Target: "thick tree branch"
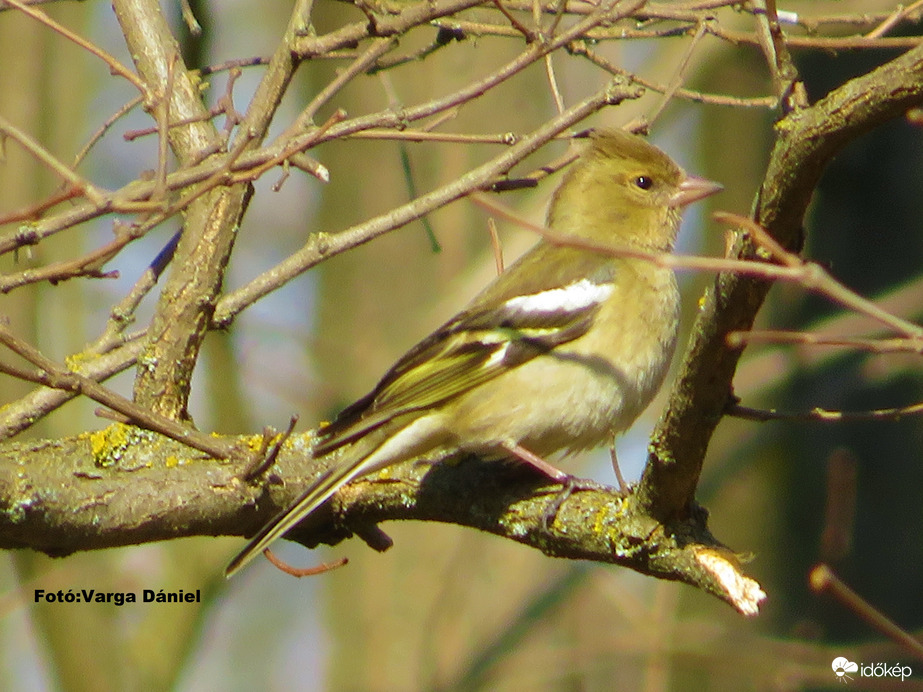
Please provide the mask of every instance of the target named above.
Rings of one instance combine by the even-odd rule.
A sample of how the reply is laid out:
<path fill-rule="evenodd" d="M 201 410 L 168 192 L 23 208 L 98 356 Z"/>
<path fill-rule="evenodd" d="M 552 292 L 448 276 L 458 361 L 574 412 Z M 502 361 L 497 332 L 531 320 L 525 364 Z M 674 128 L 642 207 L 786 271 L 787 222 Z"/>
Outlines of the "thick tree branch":
<path fill-rule="evenodd" d="M 292 502 L 324 467 L 310 458 L 310 434 L 295 435 L 283 448 L 270 472 L 260 484 L 241 481 L 245 465 L 213 461 L 171 440 L 131 426 L 115 425 L 101 431 L 60 440 L 8 445 L 0 449 L 0 549 L 30 548 L 55 556 L 90 550 L 198 535 L 237 535 L 253 533 L 279 510 Z M 735 556 L 711 537 L 701 512 L 667 528 L 639 512 L 613 488 L 574 492 L 563 504 L 551 526 L 544 527 L 544 514 L 561 488 L 521 466 L 468 458 L 445 463 L 436 458 L 394 467 L 376 477 L 352 483 L 290 536 L 305 545 L 335 544 L 356 534 L 380 548 L 383 542 L 375 527 L 380 522 L 400 519 L 453 523 L 486 531 L 538 549 L 551 556 L 616 564 L 661 578 L 682 581 L 712 593 L 744 613 L 754 615 L 763 595 L 757 584 L 742 574 Z M 259 437 L 226 439 L 227 443 L 258 447 Z"/>
<path fill-rule="evenodd" d="M 185 419 L 193 369 L 218 296 L 235 237 L 235 230 L 246 206 L 249 185 L 240 184 L 215 189 L 196 199 L 187 208 L 184 229 L 175 253 L 174 262 L 160 297 L 147 335 L 148 341 L 143 357 L 146 367 L 139 368 L 135 383 L 135 401 L 168 418 Z M 172 35 L 158 3 L 150 0 L 117 0 L 113 5 L 135 65 L 150 93 L 160 95 L 156 103 L 146 103 L 144 107 L 158 115 L 158 124 L 162 124 L 161 145 L 166 137 L 180 162 L 187 164 L 221 148 L 222 138 L 208 116 L 195 80 L 183 63 L 176 40 Z M 161 179 L 166 179 L 165 156 L 161 153 Z M 188 123 L 180 127 L 168 127 L 173 119 Z"/>

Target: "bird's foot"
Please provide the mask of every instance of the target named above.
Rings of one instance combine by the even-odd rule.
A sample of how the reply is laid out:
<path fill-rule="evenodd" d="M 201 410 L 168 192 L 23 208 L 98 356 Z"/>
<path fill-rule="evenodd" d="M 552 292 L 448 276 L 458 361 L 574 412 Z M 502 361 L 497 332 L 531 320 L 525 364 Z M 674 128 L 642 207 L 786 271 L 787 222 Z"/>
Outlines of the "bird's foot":
<path fill-rule="evenodd" d="M 559 481 L 562 487 L 542 514 L 542 522 L 543 528 L 547 530 L 554 522 L 562 506 L 573 493 L 583 491 L 596 491 L 611 492 L 611 488 L 607 486 L 588 479 L 584 479 L 569 475 Z"/>

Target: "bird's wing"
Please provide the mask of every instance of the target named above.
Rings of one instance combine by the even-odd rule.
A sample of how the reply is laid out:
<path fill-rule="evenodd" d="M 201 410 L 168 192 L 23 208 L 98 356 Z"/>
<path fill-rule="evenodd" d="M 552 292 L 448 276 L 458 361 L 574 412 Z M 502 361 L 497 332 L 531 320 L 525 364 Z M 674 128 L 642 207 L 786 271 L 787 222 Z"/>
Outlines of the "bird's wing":
<path fill-rule="evenodd" d="M 582 277 L 558 287 L 515 296 L 487 309 L 477 300 L 469 310 L 463 311 L 409 351 L 388 371 L 372 392 L 343 411 L 333 423 L 321 429 L 314 453 L 319 456 L 358 439 L 370 431 L 400 416 L 430 408 L 468 391 L 491 379 L 587 332 L 600 305 L 613 292 L 611 278 L 602 281 Z"/>

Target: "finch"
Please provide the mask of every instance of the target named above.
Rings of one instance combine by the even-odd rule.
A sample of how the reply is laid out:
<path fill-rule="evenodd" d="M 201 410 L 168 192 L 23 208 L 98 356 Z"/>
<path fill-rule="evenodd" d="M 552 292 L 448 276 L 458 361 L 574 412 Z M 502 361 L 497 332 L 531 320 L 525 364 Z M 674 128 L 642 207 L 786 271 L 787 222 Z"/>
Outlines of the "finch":
<path fill-rule="evenodd" d="M 555 244 L 545 237 L 476 296 L 469 305 L 402 356 L 371 391 L 319 431 L 313 454 L 319 458 L 344 448 L 335 463 L 294 504 L 266 524 L 228 566 L 226 574 L 231 576 L 352 480 L 438 449 L 525 460 L 560 482 L 571 478 L 543 460 L 559 451 L 570 453 L 599 446 L 629 427 L 655 396 L 665 377 L 676 345 L 680 299 L 673 271 L 647 260 L 601 250 L 609 245 L 665 254 L 673 249 L 684 206 L 720 191 L 719 184 L 686 174 L 670 157 L 640 137 L 616 129 L 593 132 L 584 151 L 569 169 L 550 201 L 546 227 L 575 242 Z"/>

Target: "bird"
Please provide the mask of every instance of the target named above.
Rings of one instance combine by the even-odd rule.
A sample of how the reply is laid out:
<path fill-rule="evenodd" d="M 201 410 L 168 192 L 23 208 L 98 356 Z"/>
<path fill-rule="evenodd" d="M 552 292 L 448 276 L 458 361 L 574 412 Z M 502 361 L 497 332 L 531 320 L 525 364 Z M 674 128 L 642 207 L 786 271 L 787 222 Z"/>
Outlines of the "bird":
<path fill-rule="evenodd" d="M 650 260 L 650 253 L 672 252 L 684 207 L 723 189 L 720 184 L 688 174 L 665 153 L 640 136 L 618 129 L 591 130 L 585 148 L 569 167 L 549 204 L 544 234 L 530 251 L 496 277 L 470 304 L 399 358 L 369 394 L 344 409 L 332 423 L 319 428 L 312 454 L 317 459 L 343 449 L 335 463 L 290 506 L 264 525 L 225 570 L 229 578 L 351 481 L 436 450 L 474 453 L 483 457 L 520 459 L 562 484 L 572 477 L 546 461 L 554 453 L 568 454 L 600 446 L 628 428 L 652 400 L 665 379 L 677 341 L 680 296 L 673 270 Z M 608 251 L 619 247 L 639 252 Z"/>

